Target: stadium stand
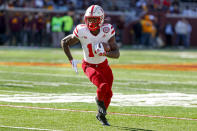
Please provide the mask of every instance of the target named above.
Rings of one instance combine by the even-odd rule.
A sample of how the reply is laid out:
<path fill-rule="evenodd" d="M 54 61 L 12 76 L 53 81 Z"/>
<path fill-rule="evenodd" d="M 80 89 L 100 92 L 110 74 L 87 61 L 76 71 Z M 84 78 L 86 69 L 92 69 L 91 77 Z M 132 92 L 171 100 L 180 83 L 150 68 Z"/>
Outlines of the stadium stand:
<path fill-rule="evenodd" d="M 124 0 L 124 2 L 121 0 L 0 0 L 1 19 L 5 19 L 5 22 L 1 21 L 1 27 L 6 27 L 5 32 L 1 32 L 1 44 L 5 45 L 42 46 L 50 46 L 54 45 L 52 40 L 44 40 L 50 38 L 50 34 L 52 34 L 51 27 L 51 23 L 52 17 L 58 14 L 62 17 L 68 15 L 72 17 L 74 22 L 73 27 L 82 21 L 84 9 L 93 4 L 97 4 L 102 6 L 106 12 L 106 21 L 110 21 L 116 29 L 117 33 L 117 39 L 119 43 L 123 45 L 125 44 L 134 45 L 136 44 L 135 37 L 135 32 L 133 27 L 136 23 L 141 24 L 141 22 L 139 23 L 145 14 L 148 14 L 153 24 L 152 28 L 156 33 L 151 40 L 152 43 L 159 41 L 165 43 L 164 32 L 165 23 L 167 19 L 172 19 L 173 28 L 180 17 L 191 17 L 186 19 L 191 23 L 193 29 L 191 35 L 191 45 L 195 45 L 196 41 L 193 37 L 193 32 L 196 27 L 194 23 L 197 15 L 197 2 L 194 0 L 158 0 Z M 38 20 L 39 12 L 42 12 L 43 31 L 40 35 L 43 37 L 38 41 L 42 41 L 41 44 L 36 44 L 31 41 L 31 44 L 27 43 L 28 35 L 24 33 L 26 33 L 24 24 L 22 22 L 21 34 L 19 40 L 19 44 L 16 44 L 17 38 L 11 34 L 11 29 L 10 24 L 6 24 L 14 15 L 14 14 L 18 13 L 18 21 L 22 20 L 23 22 L 25 16 L 30 15 L 31 25 L 32 35 L 32 41 L 37 33 L 37 28 L 39 22 L 35 22 Z M 13 36 L 15 44 L 11 44 L 10 42 Z M 173 36 L 173 44 L 176 38 L 176 36 Z M 153 48 L 158 47 L 154 46 Z M 192 20 L 189 19 L 192 18 Z M 174 20 L 173 19 L 178 19 Z"/>

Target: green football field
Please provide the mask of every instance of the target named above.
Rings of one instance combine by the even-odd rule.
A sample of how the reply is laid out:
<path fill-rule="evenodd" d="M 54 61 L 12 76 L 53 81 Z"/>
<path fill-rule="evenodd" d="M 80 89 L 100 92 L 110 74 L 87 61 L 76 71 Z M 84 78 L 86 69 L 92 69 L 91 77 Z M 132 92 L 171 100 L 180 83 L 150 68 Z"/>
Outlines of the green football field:
<path fill-rule="evenodd" d="M 81 63 L 78 67 L 79 71 L 77 75 L 70 65 L 62 49 L 34 48 L 18 48 L 0 47 L 0 131 L 40 130 L 53 131 L 51 130 L 66 131 L 94 131 L 98 130 L 109 131 L 175 131 L 197 131 L 197 50 L 120 50 L 120 59 L 108 59 L 114 73 L 113 98 L 108 110 L 107 118 L 111 126 L 107 127 L 102 125 L 96 118 L 97 107 L 94 98 L 96 94 L 96 87 L 92 85 L 81 69 Z M 83 56 L 82 49 L 72 49 L 71 51 L 75 59 L 82 60 Z"/>

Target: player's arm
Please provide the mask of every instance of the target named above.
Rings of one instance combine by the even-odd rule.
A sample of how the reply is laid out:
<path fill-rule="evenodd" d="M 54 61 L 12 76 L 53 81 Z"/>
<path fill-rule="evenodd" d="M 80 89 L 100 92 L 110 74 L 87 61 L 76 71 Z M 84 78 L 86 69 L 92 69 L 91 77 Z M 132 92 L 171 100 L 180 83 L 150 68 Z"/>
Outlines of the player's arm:
<path fill-rule="evenodd" d="M 112 58 L 119 58 L 120 55 L 119 48 L 116 43 L 115 36 L 113 36 L 109 39 L 108 43 L 110 46 L 111 50 L 108 52 L 106 52 L 106 56 Z"/>
<path fill-rule="evenodd" d="M 65 53 L 69 60 L 70 61 L 74 60 L 73 59 L 72 54 L 71 56 L 70 48 L 69 47 L 73 45 L 74 45 L 79 42 L 79 39 L 77 38 L 72 34 L 71 34 L 67 36 L 61 40 L 61 45 Z"/>

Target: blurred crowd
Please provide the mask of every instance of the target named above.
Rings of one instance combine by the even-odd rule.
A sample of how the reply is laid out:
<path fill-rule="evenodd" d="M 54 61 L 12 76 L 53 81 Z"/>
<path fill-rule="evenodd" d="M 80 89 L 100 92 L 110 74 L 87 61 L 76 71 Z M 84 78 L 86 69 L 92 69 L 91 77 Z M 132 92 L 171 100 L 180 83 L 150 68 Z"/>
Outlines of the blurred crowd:
<path fill-rule="evenodd" d="M 129 12 L 134 9 L 138 12 L 138 10 L 143 10 L 146 12 L 155 12 L 176 13 L 188 16 L 197 16 L 196 8 L 189 8 L 189 6 L 185 6 L 182 10 L 180 4 L 180 0 L 124 0 L 124 2 L 121 0 L 0 0 L 0 44 L 28 46 L 37 46 L 58 47 L 60 39 L 66 35 L 72 32 L 73 28 L 78 24 L 83 22 L 83 14 L 79 14 L 74 11 L 81 10 L 85 11 L 87 7 L 93 4 L 97 4 L 102 6 L 105 11 L 118 11 L 123 13 L 125 12 Z M 159 23 L 158 18 L 151 15 L 147 15 L 135 23 L 131 31 L 134 37 L 134 44 L 140 47 L 142 46 L 153 47 L 167 47 L 173 45 L 183 45 L 188 48 L 190 44 L 190 36 L 192 29 L 192 27 L 186 19 L 178 21 L 176 25 L 172 25 L 171 23 L 167 23 L 163 28 Z M 107 17 L 110 23 L 112 23 L 116 29 L 117 39 L 118 42 L 122 42 L 123 32 L 125 28 L 128 21 L 121 17 L 110 22 L 111 17 Z M 8 11 L 4 10 L 5 6 L 7 8 L 12 8 L 19 7 L 28 9 L 29 8 L 34 8 L 36 12 L 24 12 Z M 59 10 L 64 11 L 61 13 L 39 13 L 36 9 Z M 187 27 L 187 31 L 186 29 L 185 32 L 180 30 Z M 173 41 L 175 35 L 176 39 L 176 42 Z"/>
<path fill-rule="evenodd" d="M 187 20 L 183 18 L 177 21 L 175 25 L 171 24 L 173 23 L 167 22 L 163 27 L 158 23 L 158 19 L 152 15 L 145 15 L 141 20 L 137 21 L 133 24 L 133 28 L 132 28 L 131 32 L 134 37 L 133 41 L 135 49 L 136 48 L 163 48 L 174 47 L 189 48 L 190 46 L 190 38 L 192 30 L 192 26 L 191 25 Z M 173 38 L 175 38 L 174 42 L 173 39 Z"/>
<path fill-rule="evenodd" d="M 129 11 L 134 8 L 138 8 L 142 9 L 146 11 L 166 11 L 170 13 L 196 14 L 197 10 L 197 8 L 192 8 L 192 9 L 187 6 L 183 9 L 180 9 L 180 1 L 182 0 L 124 0 L 124 2 L 121 0 L 0 0 L 0 6 L 4 4 L 8 7 L 12 8 L 13 7 L 18 7 L 37 8 L 43 8 L 51 10 L 55 9 L 58 10 L 70 10 L 68 11 L 79 9 L 83 10 L 90 6 L 90 5 L 95 4 L 102 6 L 104 10 L 111 11 L 121 11 L 126 12 L 124 11 Z"/>
<path fill-rule="evenodd" d="M 68 14 L 53 14 L 33 13 L 9 12 L 9 14 L 5 14 L 5 12 L 1 10 L 0 15 L 0 43 L 3 44 L 18 46 L 40 46 L 55 47 L 59 47 L 60 43 L 59 43 L 62 38 L 70 33 L 72 33 L 73 25 L 78 23 L 73 23 L 79 21 L 76 19 L 74 20 L 73 14 L 72 12 L 68 12 Z M 9 15 L 9 19 L 6 19 L 6 15 Z"/>

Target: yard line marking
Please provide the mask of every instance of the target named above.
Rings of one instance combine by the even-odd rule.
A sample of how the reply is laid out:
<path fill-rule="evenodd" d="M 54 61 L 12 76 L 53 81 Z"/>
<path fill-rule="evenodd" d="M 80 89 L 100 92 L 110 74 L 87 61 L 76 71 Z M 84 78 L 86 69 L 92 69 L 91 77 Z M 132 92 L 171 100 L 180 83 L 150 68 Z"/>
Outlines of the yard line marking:
<path fill-rule="evenodd" d="M 72 75 L 60 74 L 44 73 L 34 73 L 20 72 L 16 72 L 4 71 L 0 71 L 0 73 L 16 74 L 22 75 L 26 75 L 39 76 L 48 76 L 63 77 L 72 78 L 87 79 L 88 81 L 88 78 L 84 75 L 85 76 L 76 75 Z M 177 81 L 138 81 L 136 79 L 135 83 L 137 81 L 137 83 L 150 84 L 165 84 L 163 85 L 169 84 L 167 85 L 172 84 L 184 84 L 197 85 L 197 81 L 189 81 L 185 82 Z M 132 79 L 121 78 L 123 79 L 119 78 L 119 80 L 117 77 L 117 80 L 128 81 L 132 83 L 134 82 L 130 81 L 133 79 L 131 78 Z"/>
<path fill-rule="evenodd" d="M 108 112 L 108 114 L 115 115 L 125 116 L 129 116 L 144 117 L 154 118 L 169 119 L 173 119 L 182 120 L 186 120 L 197 121 L 197 119 L 189 118 L 172 117 L 164 116 L 151 115 L 137 114 L 132 114 L 122 113 Z M 8 105 L 0 105 L 0 107 L 6 107 L 19 108 L 32 109 L 47 110 L 63 111 L 77 112 L 88 113 L 98 113 L 95 111 L 89 111 L 81 110 L 65 109 L 50 108 L 34 107 L 28 106 L 24 106 Z"/>
<path fill-rule="evenodd" d="M 22 129 L 32 130 L 36 130 L 49 131 L 63 131 L 61 130 L 46 129 L 35 128 L 23 127 L 18 127 L 10 126 L 0 125 L 0 127 L 5 128 L 9 128 Z"/>
<path fill-rule="evenodd" d="M 89 87 L 93 87 L 93 85 L 91 84 L 86 84 L 86 85 L 82 83 L 77 83 L 79 84 L 75 83 L 60 82 L 43 82 L 39 81 L 41 82 L 34 81 L 30 81 L 16 80 L 1 79 L 0 80 L 0 81 L 7 82 L 20 82 L 20 84 L 19 83 L 5 83 L 1 85 L 9 85 L 7 86 L 11 85 L 16 86 L 33 87 L 33 85 L 49 86 L 53 86 L 57 87 L 63 85 L 67 85 L 78 86 Z M 29 83 L 29 85 L 27 84 L 21 84 L 22 83 Z"/>
<path fill-rule="evenodd" d="M 80 78 L 86 78 L 87 80 L 87 77 L 85 76 L 73 75 L 59 74 L 45 73 L 33 73 L 19 72 L 14 72 L 4 71 L 0 71 L 0 73 L 4 73 L 15 74 L 28 75 L 42 76 L 50 76 L 63 77 L 72 77 L 77 78 L 75 77 Z"/>
<path fill-rule="evenodd" d="M 140 75 L 144 76 L 142 75 L 148 76 L 152 76 L 167 77 L 171 77 L 175 78 L 173 77 L 180 78 L 197 78 L 197 76 L 196 76 L 189 74 L 179 75 L 181 74 L 168 74 L 163 72 L 161 73 L 150 72 L 152 73 L 144 72 L 131 72 L 132 75 L 138 74 L 136 75 Z M 118 71 L 117 74 L 126 74 L 127 72 L 126 73 L 121 71 Z"/>
<path fill-rule="evenodd" d="M 57 70 L 64 71 L 70 71 L 72 67 L 57 67 L 59 68 L 55 67 L 45 67 L 41 66 L 43 67 L 39 66 L 14 66 L 14 68 L 18 68 L 21 69 L 19 68 L 25 69 L 23 68 L 29 69 L 42 70 L 52 70 L 59 71 Z M 11 68 L 9 66 L 5 65 L 0 65 L 1 67 L 6 68 Z M 80 67 L 79 69 L 81 69 Z"/>
<path fill-rule="evenodd" d="M 197 78 L 197 76 L 191 76 L 189 73 L 187 77 L 185 73 L 183 77 L 183 75 L 172 74 L 156 73 L 152 72 L 150 73 L 134 72 L 130 73 L 133 75 L 135 74 L 140 75 L 151 76 L 149 75 L 154 76 L 167 77 L 171 77 L 175 78 L 173 77 L 182 78 Z M 59 68 L 55 67 L 49 67 L 45 68 L 47 67 L 32 66 L 16 66 L 13 68 L 24 68 L 22 69 L 26 68 L 28 69 L 43 70 L 47 70 L 62 71 L 69 71 L 72 69 L 69 67 L 57 67 Z M 127 74 L 124 72 L 120 71 L 116 71 L 118 75 L 119 74 Z M 4 65 L 0 65 L 0 66 L 9 68 L 8 66 Z M 81 69 L 80 67 L 79 70 Z"/>
<path fill-rule="evenodd" d="M 195 94 L 174 93 L 157 93 L 141 94 L 137 94 L 129 95 L 118 93 L 114 93 L 114 97 L 112 97 L 111 106 L 162 106 L 169 106 L 190 107 L 197 107 L 197 95 Z M 86 93 L 82 94 L 78 93 L 65 93 L 61 94 L 49 93 L 34 93 L 26 92 L 22 93 L 18 92 L 13 92 L 13 94 L 9 93 L 4 93 L 0 94 L 0 101 L 2 102 L 29 103 L 73 103 L 77 102 L 88 103 L 95 103 L 94 99 L 95 95 L 94 93 Z"/>
<path fill-rule="evenodd" d="M 39 81 L 41 82 L 33 81 L 28 81 L 18 80 L 0 79 L 0 81 L 5 82 L 15 82 L 26 83 L 33 84 L 33 85 L 21 84 L 21 85 L 17 83 L 5 83 L 1 85 L 9 85 L 18 86 L 29 87 L 33 87 L 35 85 L 44 86 L 53 86 L 57 87 L 63 85 L 81 86 L 84 87 L 95 87 L 92 83 L 88 82 L 73 83 L 61 82 L 45 82 Z M 139 82 L 133 81 L 135 82 L 131 81 L 126 83 L 124 82 L 114 82 L 113 86 L 114 90 L 116 88 L 122 88 L 132 90 L 139 90 L 148 91 L 161 92 L 165 92 L 167 93 L 172 92 L 176 92 L 174 91 L 165 89 L 166 88 L 162 87 L 160 88 L 165 88 L 163 89 L 159 89 L 143 88 L 136 88 L 126 87 L 129 86 L 131 84 L 142 84 L 146 85 L 153 84 L 158 84 L 169 85 L 174 84 L 169 81 L 164 82 L 160 83 L 158 80 L 158 82 L 146 81 L 148 82 L 140 81 Z M 176 84 L 183 84 L 182 82 L 180 83 L 177 82 Z M 193 93 L 193 91 L 189 92 L 192 93 Z M 122 86 L 116 86 L 118 85 L 120 85 Z M 121 85 L 125 85 L 126 86 L 123 86 Z M 194 88 L 193 90 L 196 91 Z M 187 93 L 189 93 L 188 90 Z M 186 84 L 188 83 L 183 83 Z M 185 89 L 187 89 L 186 87 Z M 191 90 L 193 89 L 189 89 Z"/>
<path fill-rule="evenodd" d="M 24 84 L 12 83 L 4 83 L 3 85 L 9 86 L 13 86 L 24 87 L 33 87 L 33 85 L 28 84 Z"/>

